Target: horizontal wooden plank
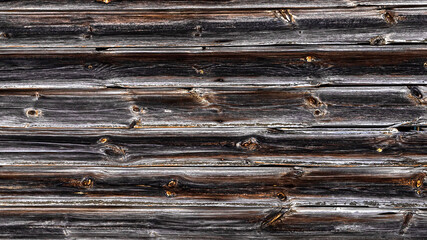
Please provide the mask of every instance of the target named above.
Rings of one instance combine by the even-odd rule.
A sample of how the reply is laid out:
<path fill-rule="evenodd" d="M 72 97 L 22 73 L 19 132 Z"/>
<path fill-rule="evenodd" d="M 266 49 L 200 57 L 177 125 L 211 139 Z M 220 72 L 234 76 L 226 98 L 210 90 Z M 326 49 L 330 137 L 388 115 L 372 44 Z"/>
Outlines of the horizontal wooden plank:
<path fill-rule="evenodd" d="M 390 10 L 379 10 L 375 8 L 357 8 L 355 9 L 321 9 L 269 10 L 186 12 L 89 12 L 0 12 L 1 47 L 165 47 L 188 46 L 225 46 L 319 44 L 361 44 L 372 45 L 425 43 L 427 33 L 420 26 L 427 24 L 426 8 L 402 8 Z"/>
<path fill-rule="evenodd" d="M 425 98 L 426 86 L 396 86 L 394 87 L 334 87 L 312 88 L 264 88 L 258 89 L 248 88 L 166 88 L 132 89 L 76 90 L 61 89 L 49 90 L 0 90 L 0 127 L 49 128 L 120 128 L 159 127 L 238 126 L 271 126 L 275 127 L 286 126 L 389 126 L 400 124 L 424 125 L 426 117 Z"/>
<path fill-rule="evenodd" d="M 187 199 L 214 199 L 218 201 L 230 199 L 250 199 L 279 198 L 286 202 L 286 198 L 299 197 L 334 197 L 338 198 L 365 197 L 389 198 L 389 200 L 403 198 L 412 198 L 417 199 L 425 195 L 426 167 L 409 168 L 399 167 L 362 167 L 354 168 L 350 167 L 326 168 L 322 167 L 314 168 L 260 167 L 224 167 L 220 168 L 214 167 L 192 168 L 183 167 L 141 168 L 120 168 L 82 167 L 78 168 L 56 167 L 1 167 L 0 172 L 0 194 L 3 198 L 7 197 L 15 199 L 38 196 L 43 198 L 56 197 L 79 196 L 83 198 L 116 197 L 145 197 Z"/>
<path fill-rule="evenodd" d="M 327 1 L 313 0 L 307 0 L 303 1 L 297 0 L 288 0 L 285 2 L 277 0 L 240 0 L 234 1 L 226 0 L 204 1 L 193 1 L 189 2 L 185 1 L 169 1 L 171 0 L 162 1 L 122 0 L 124 1 L 110 0 L 101 0 L 97 1 L 77 0 L 73 1 L 67 0 L 36 0 L 34 1 L 22 0 L 12 1 L 2 2 L 0 5 L 0 10 L 34 10 L 90 10 L 103 11 L 120 10 L 162 10 L 195 9 L 242 9 L 265 8 L 285 8 L 289 7 L 304 8 L 335 7 L 353 7 L 357 5 L 347 0 L 331 0 Z M 417 1 L 411 0 L 413 2 Z"/>
<path fill-rule="evenodd" d="M 5 166 L 107 166 L 258 166 L 271 165 L 306 166 L 427 166 L 427 153 L 424 147 L 427 143 L 427 132 L 417 131 L 417 127 L 405 128 L 405 133 L 394 128 L 388 129 L 285 129 L 275 128 L 271 129 L 261 128 L 207 128 L 151 129 L 147 128 L 127 130 L 71 130 L 67 131 L 49 130 L 4 129 L 0 131 L 0 165 Z"/>
<path fill-rule="evenodd" d="M 289 238 L 296 239 L 333 239 L 337 238 L 354 239 L 362 238 L 369 239 L 388 238 L 397 239 L 415 237 L 424 237 L 426 233 L 426 214 L 424 210 L 416 210 L 410 209 L 403 211 L 394 208 L 386 209 L 359 208 L 343 207 L 339 208 L 321 207 L 297 207 L 290 209 L 249 207 L 245 208 L 232 207 L 200 208 L 161 208 L 152 207 L 148 208 L 42 208 L 1 208 L 0 213 L 0 237 L 5 238 L 15 237 L 28 238 L 39 236 L 46 238 L 90 238 L 99 237 L 120 238 L 124 235 L 128 238 L 152 238 L 197 239 L 202 237 L 217 238 L 243 237 L 277 239 Z"/>
<path fill-rule="evenodd" d="M 383 0 L 379 1 L 367 0 L 330 0 L 326 1 L 314 0 L 289 0 L 285 1 L 273 0 L 237 0 L 233 1 L 227 0 L 203 1 L 152 1 L 132 0 L 134 1 L 124 0 L 120 1 L 116 0 L 100 0 L 96 1 L 80 0 L 76 0 L 72 1 L 68 0 L 16 0 L 14 1 L 5 1 L 0 3 L 0 10 L 11 10 L 16 11 L 21 10 L 30 10 L 34 11 L 47 10 L 94 10 L 101 11 L 124 10 L 168 10 L 191 9 L 248 9 L 261 8 L 265 9 L 284 8 L 324 8 L 345 7 L 368 6 L 388 7 L 405 6 L 425 6 L 427 5 L 424 1 L 416 0 Z"/>
<path fill-rule="evenodd" d="M 337 47 L 318 46 L 306 47 L 210 48 L 204 50 L 200 48 L 180 49 L 107 49 L 102 51 L 79 49 L 26 49 L 20 50 L 0 49 L 0 88 L 6 89 L 15 88 L 35 89 L 40 88 L 48 89 L 57 88 L 89 88 L 94 89 L 107 88 L 186 87 L 263 87 L 269 86 L 286 87 L 365 85 L 402 85 L 427 84 L 426 77 L 427 46 L 400 47 L 390 46 L 379 47 L 369 46 L 353 46 Z"/>

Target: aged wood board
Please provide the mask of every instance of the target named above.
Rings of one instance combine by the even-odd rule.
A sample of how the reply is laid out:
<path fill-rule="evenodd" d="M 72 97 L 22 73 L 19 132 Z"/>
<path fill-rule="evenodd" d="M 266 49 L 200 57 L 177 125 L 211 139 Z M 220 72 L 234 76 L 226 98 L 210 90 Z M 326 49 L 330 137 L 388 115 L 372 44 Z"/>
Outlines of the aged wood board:
<path fill-rule="evenodd" d="M 427 239 L 427 0 L 286 0 L 172 0 L 16 0 L 0 2 L 0 239 L 130 239 L 135 238 L 178 239 Z"/>

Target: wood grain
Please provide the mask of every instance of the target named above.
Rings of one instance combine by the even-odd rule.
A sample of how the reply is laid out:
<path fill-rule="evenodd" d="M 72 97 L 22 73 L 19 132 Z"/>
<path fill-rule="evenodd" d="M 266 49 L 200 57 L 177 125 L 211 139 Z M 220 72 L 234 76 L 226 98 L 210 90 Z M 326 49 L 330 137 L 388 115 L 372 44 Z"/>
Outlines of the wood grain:
<path fill-rule="evenodd" d="M 357 46 L 265 47 L 221 47 L 203 48 L 141 49 L 104 49 L 100 51 L 93 49 L 3 49 L 0 53 L 0 89 L 51 89 L 56 88 L 75 89 L 171 87 L 189 88 L 205 87 L 299 87 L 388 85 L 425 85 L 427 69 L 424 64 L 427 60 L 427 48 L 421 44 L 417 46 L 367 46 L 363 47 Z"/>
<path fill-rule="evenodd" d="M 239 126 L 245 125 L 278 127 L 289 126 L 379 126 L 387 127 L 400 124 L 423 125 L 426 119 L 425 102 L 426 90 L 424 86 L 398 86 L 394 87 L 355 87 L 293 88 L 239 89 L 217 88 L 176 88 L 81 90 L 12 90 L 0 91 L 0 123 L 1 127 L 62 128 L 125 128 L 158 127 Z"/>
<path fill-rule="evenodd" d="M 414 212 L 412 208 L 405 211 L 399 211 L 395 209 L 346 208 L 310 207 L 294 208 L 290 210 L 285 208 L 281 209 L 224 207 L 214 208 L 161 208 L 151 207 L 149 208 L 115 208 L 109 209 L 95 208 L 2 208 L 0 212 L 1 218 L 8 221 L 1 221 L 2 230 L 1 237 L 7 238 L 13 236 L 24 238 L 30 238 L 34 236 L 44 236 L 50 238 L 88 238 L 109 236 L 120 238 L 125 235 L 129 238 L 160 238 L 197 239 L 201 237 L 210 238 L 214 236 L 219 239 L 232 237 L 237 238 L 244 237 L 278 239 L 332 239 L 326 232 L 334 232 L 333 237 L 351 239 L 366 238 L 364 239 L 423 237 L 425 233 L 426 219 L 426 213 L 422 210 Z"/>
<path fill-rule="evenodd" d="M 416 0 L 332 0 L 328 1 L 228 0 L 157 1 L 127 0 L 10 0 L 0 2 L 0 239 L 131 239 L 135 238 L 184 239 L 424 239 L 427 233 L 426 193 L 427 157 L 426 111 L 427 35 L 427 2 Z"/>
<path fill-rule="evenodd" d="M 197 167 L 202 166 L 296 166 L 348 166 L 352 167 L 363 166 L 427 166 L 426 149 L 427 135 L 425 131 L 417 131 L 417 127 L 402 127 L 387 129 L 351 129 L 324 129 L 248 128 L 167 128 L 120 130 L 97 129 L 87 130 L 40 130 L 12 129 L 0 131 L 0 165 L 5 166 L 88 166 L 177 166 Z"/>
<path fill-rule="evenodd" d="M 284 1 L 272 0 L 268 1 L 264 0 L 236 0 L 232 1 L 228 0 L 202 1 L 203 0 L 185 1 L 174 1 L 168 0 L 162 1 L 122 0 L 101 0 L 97 1 L 79 0 L 72 1 L 68 0 L 17 0 L 13 1 L 4 1 L 0 3 L 0 10 L 26 11 L 29 10 L 33 11 L 54 10 L 84 10 L 108 11 L 115 10 L 161 10 L 165 11 L 178 10 L 182 10 L 223 9 L 254 9 L 258 8 L 263 9 L 292 8 L 325 8 L 348 7 L 350 8 L 360 6 L 390 7 L 407 6 L 427 6 L 424 1 L 416 0 L 349 0 L 330 0 L 326 1 L 314 0 L 307 0 L 303 1 L 297 0 L 290 0 Z"/>
<path fill-rule="evenodd" d="M 296 9 L 291 12 L 282 9 L 274 10 L 267 10 L 187 12 L 80 12 L 0 12 L 0 26 L 1 32 L 0 47 L 145 47 L 209 46 L 281 45 L 306 44 L 332 44 L 336 45 L 349 44 L 381 45 L 392 44 L 417 44 L 424 43 L 427 38 L 427 32 L 417 26 L 426 25 L 427 19 L 425 14 L 426 8 L 420 8 L 397 8 L 390 11 L 373 8 L 349 9 Z"/>

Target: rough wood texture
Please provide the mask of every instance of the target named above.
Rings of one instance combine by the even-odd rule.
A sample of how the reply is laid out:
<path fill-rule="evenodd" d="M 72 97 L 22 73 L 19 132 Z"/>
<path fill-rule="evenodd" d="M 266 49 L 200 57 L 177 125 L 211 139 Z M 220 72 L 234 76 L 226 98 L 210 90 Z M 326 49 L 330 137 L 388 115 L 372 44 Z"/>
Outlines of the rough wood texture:
<path fill-rule="evenodd" d="M 419 27 L 427 24 L 426 8 L 398 8 L 390 11 L 373 8 L 339 9 L 317 9 L 267 10 L 188 12 L 61 12 L 0 12 L 0 27 L 2 31 L 0 42 L 1 47 L 165 47 L 188 46 L 230 46 L 296 44 L 362 44 L 373 45 L 426 43 L 427 33 L 424 29 Z"/>
<path fill-rule="evenodd" d="M 427 149 L 427 104 L 427 30 L 427 1 L 317 0 L 234 0 L 191 1 L 93 0 L 0 1 L 0 238 L 47 239 L 128 239 L 132 238 L 185 239 L 422 239 L 427 235 Z"/>
<path fill-rule="evenodd" d="M 0 88 L 5 89 L 21 88 L 25 89 L 80 88 L 132 88 L 165 87 L 193 88 L 198 87 L 306 87 L 357 85 L 423 85 L 427 83 L 425 76 L 427 69 L 424 64 L 427 60 L 427 47 L 422 45 L 404 47 L 400 46 L 313 46 L 297 47 L 293 46 L 279 47 L 227 47 L 154 49 L 122 49 L 118 48 L 98 49 L 4 49 L 0 53 Z"/>
<path fill-rule="evenodd" d="M 322 129 L 308 129 L 304 130 L 277 128 L 235 128 L 231 129 L 215 128 L 142 129 L 124 130 L 75 130 L 63 131 L 18 129 L 2 130 L 0 134 L 0 161 L 3 166 L 19 165 L 24 166 L 50 165 L 75 166 L 253 166 L 275 165 L 296 166 L 426 166 L 425 147 L 427 140 L 427 134 L 423 131 L 418 131 L 412 127 L 399 127 L 388 129 Z"/>

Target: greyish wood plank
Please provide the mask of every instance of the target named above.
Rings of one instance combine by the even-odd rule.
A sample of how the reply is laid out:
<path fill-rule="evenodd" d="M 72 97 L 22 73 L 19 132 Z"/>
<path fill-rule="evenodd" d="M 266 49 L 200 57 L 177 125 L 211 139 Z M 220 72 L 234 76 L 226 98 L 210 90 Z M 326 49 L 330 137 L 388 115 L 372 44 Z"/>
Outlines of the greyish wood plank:
<path fill-rule="evenodd" d="M 293 126 L 303 127 L 308 126 L 381 126 L 386 127 L 398 124 L 421 125 L 425 124 L 426 110 L 425 106 L 426 86 L 390 86 L 386 87 L 333 87 L 311 88 L 167 88 L 132 89 L 73 90 L 63 89 L 43 90 L 0 90 L 0 126 L 5 127 L 38 128 L 61 128 L 65 129 L 84 128 L 129 128 L 154 127 L 268 126 L 272 127 Z"/>
<path fill-rule="evenodd" d="M 201 0 L 189 1 L 177 0 L 173 1 L 169 0 L 161 1 L 127 0 L 98 0 L 94 1 L 86 0 L 35 0 L 31 1 L 27 0 L 18 0 L 14 1 L 0 2 L 0 10 L 5 10 L 24 11 L 29 10 L 33 11 L 52 10 L 56 11 L 61 10 L 81 10 L 85 11 L 90 10 L 102 11 L 141 10 L 164 10 L 168 11 L 179 10 L 226 9 L 254 9 L 259 8 L 263 9 L 280 8 L 312 8 L 345 7 L 355 7 L 356 4 L 349 0 L 330 0 L 326 1 L 318 0 L 289 0 L 285 1 L 275 0 L 223 0 L 205 1 Z M 411 0 L 411 2 L 415 2 L 415 6 L 417 1 Z M 370 4 L 368 2 L 363 4 Z"/>
<path fill-rule="evenodd" d="M 162 1 L 124 0 L 120 1 L 116 0 L 100 0 L 96 1 L 80 0 L 17 0 L 13 1 L 0 2 L 0 10 L 26 11 L 27 10 L 35 11 L 50 10 L 95 10 L 100 11 L 135 10 L 168 10 L 166 11 L 189 9 L 193 10 L 212 9 L 252 9 L 259 8 L 263 9 L 284 8 L 328 8 L 345 7 L 368 6 L 385 7 L 408 6 L 427 6 L 427 2 L 420 0 L 383 0 L 379 1 L 367 0 L 330 0 L 326 1 L 316 0 L 289 0 L 285 1 L 273 0 L 268 1 L 264 0 L 242 0 L 234 1 L 226 0 L 204 1 Z"/>
<path fill-rule="evenodd" d="M 107 49 L 100 51 L 92 49 L 0 49 L 0 89 L 15 89 L 89 88 L 94 89 L 112 87 L 128 88 L 155 87 L 276 87 L 289 87 L 363 85 L 403 85 L 426 84 L 427 62 L 427 48 L 423 46 L 372 46 L 349 46 L 273 47 L 240 47 L 236 48 L 226 47 L 201 48 L 143 49 Z"/>
<path fill-rule="evenodd" d="M 225 46 L 315 44 L 331 44 L 335 45 L 350 44 L 382 45 L 389 44 L 417 44 L 424 43 L 427 38 L 427 32 L 421 27 L 427 24 L 426 8 L 402 8 L 390 10 L 379 10 L 375 8 L 337 9 L 298 9 L 290 11 L 282 9 L 278 10 L 267 10 L 188 12 L 93 12 L 0 12 L 1 47 L 165 47 L 188 46 Z"/>
<path fill-rule="evenodd" d="M 425 166 L 427 162 L 427 152 L 424 146 L 427 144 L 427 133 L 418 127 L 403 127 L 387 129 L 354 129 L 350 128 L 326 129 L 311 129 L 253 128 L 168 128 L 120 130 L 97 129 L 85 130 L 52 130 L 4 129 L 0 131 L 0 165 L 5 166 L 88 166 L 240 166 L 257 166 L 274 165 L 297 166 Z"/>
<path fill-rule="evenodd" d="M 392 208 L 381 209 L 345 207 L 335 208 L 314 206 L 286 208 L 238 207 L 207 207 L 202 208 L 168 207 L 127 208 L 0 208 L 0 225 L 1 231 L 0 236 L 4 238 L 16 237 L 27 238 L 41 237 L 48 238 L 79 238 L 88 239 L 96 237 L 137 238 L 163 238 L 186 239 L 213 238 L 226 238 L 235 237 L 281 239 L 285 238 L 324 239 L 344 238 L 349 239 L 366 239 L 416 237 L 420 238 L 426 235 L 426 214 L 424 210 L 409 209 L 403 210 Z"/>

